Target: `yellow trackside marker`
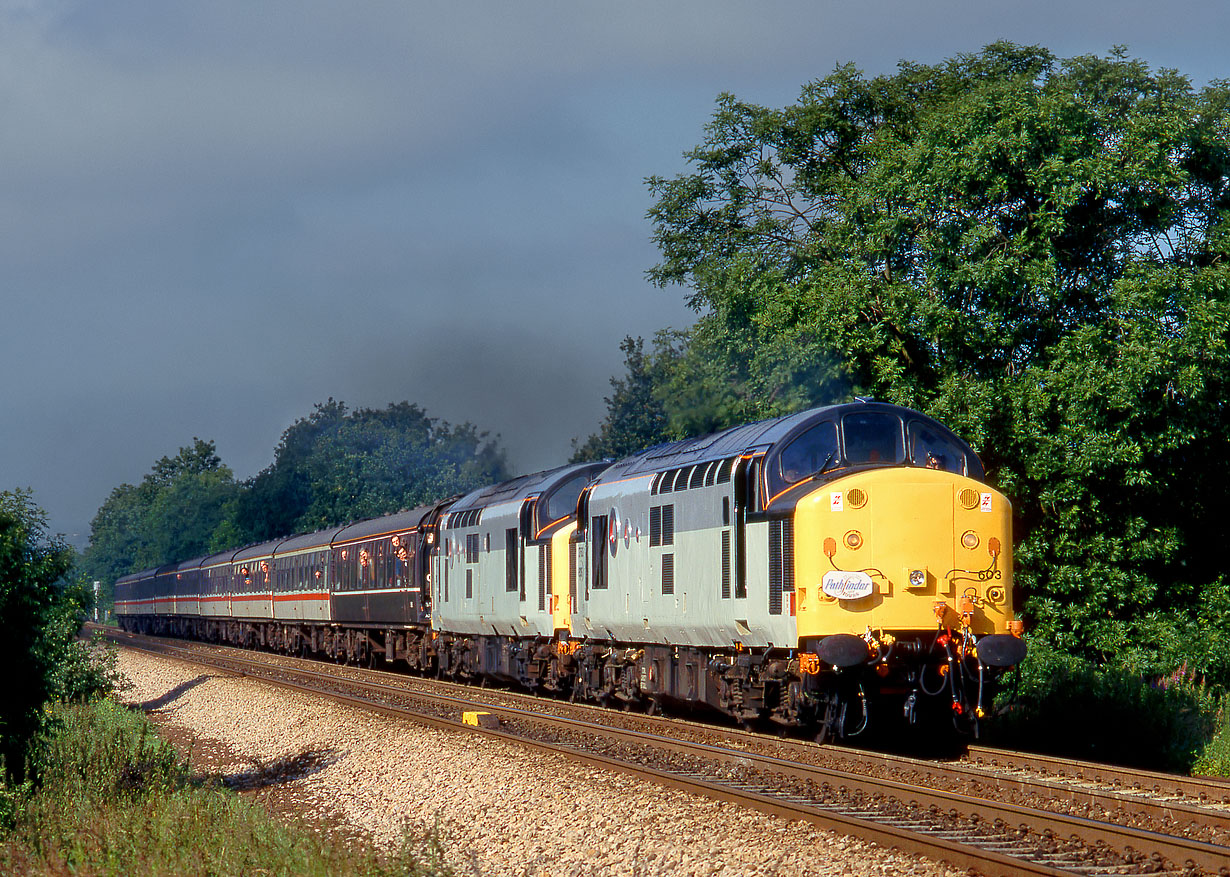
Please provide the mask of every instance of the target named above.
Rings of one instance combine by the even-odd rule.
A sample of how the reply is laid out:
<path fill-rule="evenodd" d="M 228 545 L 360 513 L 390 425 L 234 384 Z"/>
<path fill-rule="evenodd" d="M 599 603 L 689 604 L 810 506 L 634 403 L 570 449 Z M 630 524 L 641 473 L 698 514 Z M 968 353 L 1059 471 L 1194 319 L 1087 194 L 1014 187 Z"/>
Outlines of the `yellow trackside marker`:
<path fill-rule="evenodd" d="M 490 713 L 486 712 L 472 711 L 463 712 L 463 724 L 488 729 L 494 729 L 498 728 L 500 723 L 498 718 Z"/>

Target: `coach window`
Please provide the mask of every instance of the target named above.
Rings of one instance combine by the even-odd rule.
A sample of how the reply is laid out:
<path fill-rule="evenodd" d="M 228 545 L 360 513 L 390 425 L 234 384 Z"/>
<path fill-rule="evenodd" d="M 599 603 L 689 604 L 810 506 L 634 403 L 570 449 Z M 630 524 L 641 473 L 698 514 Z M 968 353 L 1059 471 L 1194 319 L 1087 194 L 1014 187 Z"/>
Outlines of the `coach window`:
<path fill-rule="evenodd" d="M 871 411 L 845 415 L 842 419 L 842 427 L 844 435 L 846 461 L 853 465 L 869 463 L 876 464 L 899 464 L 905 461 L 904 443 L 901 419 L 892 413 Z"/>

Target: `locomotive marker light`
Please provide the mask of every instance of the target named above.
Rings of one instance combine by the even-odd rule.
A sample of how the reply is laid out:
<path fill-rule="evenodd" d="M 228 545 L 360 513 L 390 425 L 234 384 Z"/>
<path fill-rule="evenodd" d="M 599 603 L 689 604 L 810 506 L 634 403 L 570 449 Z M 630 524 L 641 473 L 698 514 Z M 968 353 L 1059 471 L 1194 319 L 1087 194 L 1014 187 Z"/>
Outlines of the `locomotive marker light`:
<path fill-rule="evenodd" d="M 916 569 L 908 569 L 908 587 L 915 589 L 924 588 L 927 584 L 927 574 L 925 569 Z"/>

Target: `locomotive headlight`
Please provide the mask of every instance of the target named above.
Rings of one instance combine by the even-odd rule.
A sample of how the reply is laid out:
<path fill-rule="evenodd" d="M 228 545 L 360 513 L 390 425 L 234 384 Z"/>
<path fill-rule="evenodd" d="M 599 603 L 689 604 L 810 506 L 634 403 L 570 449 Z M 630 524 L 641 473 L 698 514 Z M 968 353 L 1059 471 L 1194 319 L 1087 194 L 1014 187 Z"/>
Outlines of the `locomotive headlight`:
<path fill-rule="evenodd" d="M 978 547 L 980 541 L 978 535 L 973 530 L 966 530 L 961 537 L 961 544 L 967 549 L 974 549 Z"/>
<path fill-rule="evenodd" d="M 850 530 L 845 537 L 845 544 L 851 549 L 858 549 L 863 543 L 863 538 L 861 533 L 856 530 Z"/>
<path fill-rule="evenodd" d="M 925 569 L 911 569 L 908 574 L 909 588 L 922 588 L 926 586 L 927 581 L 927 577 Z"/>

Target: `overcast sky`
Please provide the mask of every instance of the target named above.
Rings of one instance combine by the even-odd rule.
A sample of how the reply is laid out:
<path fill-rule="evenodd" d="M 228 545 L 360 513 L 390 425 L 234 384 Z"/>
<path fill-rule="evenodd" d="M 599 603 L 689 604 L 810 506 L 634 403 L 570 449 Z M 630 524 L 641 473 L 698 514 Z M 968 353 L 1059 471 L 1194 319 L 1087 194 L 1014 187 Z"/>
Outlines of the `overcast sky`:
<path fill-rule="evenodd" d="M 647 176 L 681 173 L 720 92 L 775 107 L 793 102 L 802 85 L 849 61 L 871 74 L 891 72 L 901 58 L 930 63 L 1002 39 L 1046 46 L 1061 56 L 1106 52 L 1119 43 L 1155 67 L 1175 67 L 1199 84 L 1230 75 L 1228 2 L 875 2 L 511 2 L 225 2 L 0 0 L 0 369 L 0 489 L 32 487 L 54 530 L 83 545 L 92 516 L 114 486 L 140 481 L 156 459 L 200 437 L 212 440 L 241 479 L 267 466 L 283 429 L 330 396 L 356 407 L 408 400 L 451 422 L 469 421 L 500 436 L 517 471 L 559 464 L 600 422 L 609 377 L 621 370 L 620 338 L 690 323 L 681 289 L 657 290 L 643 279 L 657 255 L 649 239 Z"/>

